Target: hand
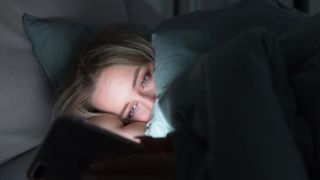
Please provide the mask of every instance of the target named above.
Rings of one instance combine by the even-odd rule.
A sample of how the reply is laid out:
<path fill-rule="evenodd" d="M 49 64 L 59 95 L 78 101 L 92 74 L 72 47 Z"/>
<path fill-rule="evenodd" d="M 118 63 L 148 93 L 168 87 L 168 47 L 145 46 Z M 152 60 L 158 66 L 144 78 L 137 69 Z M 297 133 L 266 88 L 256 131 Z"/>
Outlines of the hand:
<path fill-rule="evenodd" d="M 175 172 L 174 157 L 173 153 L 174 149 L 172 143 L 172 139 L 173 135 L 169 134 L 166 138 L 155 138 L 144 136 L 137 137 L 142 145 L 151 150 L 154 153 L 126 154 L 127 155 L 109 156 L 95 161 L 89 166 L 88 171 L 84 174 L 83 179 L 84 180 L 88 179 L 93 180 L 102 180 L 106 179 L 110 180 L 115 179 L 124 179 L 122 180 L 128 179 L 132 180 L 136 179 L 143 180 L 145 179 L 150 180 L 156 180 L 175 179 Z"/>
<path fill-rule="evenodd" d="M 82 180 L 145 180 L 168 180 L 175 179 L 174 160 L 173 154 L 146 153 L 148 154 L 131 154 L 111 157 L 107 157 L 101 160 L 97 161 L 90 165 L 87 172 L 83 175 Z"/>
<path fill-rule="evenodd" d="M 145 122 L 133 122 L 129 124 L 125 125 L 121 119 L 117 116 L 109 113 L 103 113 L 98 116 L 90 118 L 88 122 L 89 122 L 101 128 L 112 132 L 123 137 L 127 138 L 136 142 L 139 140 L 135 138 L 136 136 L 140 136 L 144 135 L 144 131 L 146 124 Z"/>
<path fill-rule="evenodd" d="M 173 134 L 169 134 L 164 138 L 153 138 L 149 136 L 143 136 L 135 137 L 141 141 L 138 142 L 147 148 L 154 152 L 163 153 L 172 153 L 174 152 L 174 148 L 172 140 L 173 140 Z"/>

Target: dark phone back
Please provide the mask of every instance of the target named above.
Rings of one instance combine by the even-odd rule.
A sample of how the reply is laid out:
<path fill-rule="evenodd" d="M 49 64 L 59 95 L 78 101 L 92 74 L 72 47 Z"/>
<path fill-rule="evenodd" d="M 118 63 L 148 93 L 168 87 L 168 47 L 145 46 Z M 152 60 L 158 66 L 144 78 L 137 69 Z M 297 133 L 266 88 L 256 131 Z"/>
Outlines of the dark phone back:
<path fill-rule="evenodd" d="M 143 153 L 148 151 L 140 145 L 134 142 L 107 131 L 99 128 L 91 124 L 86 122 L 86 120 L 73 117 L 60 117 L 55 122 L 48 133 L 28 171 L 28 178 L 31 180 L 49 180 L 80 179 L 81 174 L 86 168 L 89 162 L 95 159 L 108 156 L 112 156 L 113 154 L 134 153 Z"/>

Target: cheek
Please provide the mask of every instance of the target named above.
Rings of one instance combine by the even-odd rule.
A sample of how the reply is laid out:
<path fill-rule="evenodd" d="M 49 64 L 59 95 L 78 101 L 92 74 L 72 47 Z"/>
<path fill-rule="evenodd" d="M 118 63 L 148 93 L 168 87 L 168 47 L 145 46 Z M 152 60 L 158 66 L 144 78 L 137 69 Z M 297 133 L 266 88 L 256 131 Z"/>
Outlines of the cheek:
<path fill-rule="evenodd" d="M 152 111 L 152 107 L 149 107 L 142 105 L 141 104 L 140 108 L 137 113 L 135 118 L 137 122 L 138 121 L 147 122 L 150 120 Z"/>

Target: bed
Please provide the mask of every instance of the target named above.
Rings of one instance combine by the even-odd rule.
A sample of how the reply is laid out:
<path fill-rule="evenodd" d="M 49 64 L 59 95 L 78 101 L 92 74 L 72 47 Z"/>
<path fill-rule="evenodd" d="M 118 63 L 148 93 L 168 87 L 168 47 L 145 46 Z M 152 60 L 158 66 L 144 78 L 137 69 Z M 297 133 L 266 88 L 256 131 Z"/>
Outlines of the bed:
<path fill-rule="evenodd" d="M 309 81 L 309 70 L 295 76 L 297 65 L 302 65 L 306 62 L 313 62 L 311 67 L 317 67 L 317 39 L 312 37 L 313 30 L 318 28 L 319 16 L 310 17 L 304 13 L 275 2 L 244 0 L 227 8 L 215 11 L 200 11 L 168 19 L 154 29 L 153 28 L 165 18 L 154 11 L 138 12 L 130 5 L 130 1 L 105 1 L 103 7 L 100 0 L 92 1 L 31 1 L 26 2 L 5 0 L 1 2 L 1 17 L 0 72 L 1 84 L 0 155 L 0 179 L 26 179 L 25 172 L 36 152 L 34 148 L 38 146 L 51 123 L 52 93 L 52 84 L 48 72 L 39 60 L 49 58 L 41 58 L 35 50 L 37 46 L 23 26 L 22 21 L 23 14 L 27 13 L 36 17 L 35 22 L 39 22 L 43 19 L 61 23 L 100 27 L 113 22 L 126 22 L 143 25 L 152 29 L 152 41 L 156 51 L 156 70 L 155 74 L 158 97 L 163 97 L 159 102 L 165 118 L 178 120 L 169 120 L 177 130 L 176 146 L 178 163 L 188 161 L 177 165 L 178 179 L 232 179 L 237 176 L 247 179 L 299 179 L 318 178 L 318 174 L 309 174 L 319 169 L 319 143 L 319 133 L 314 129 L 319 126 L 318 120 L 320 110 L 314 104 L 320 103 L 317 95 L 319 85 L 317 79 Z M 289 78 L 284 71 L 284 65 L 280 59 L 297 59 L 290 66 Z M 154 20 L 140 18 L 142 13 L 152 16 Z M 320 77 L 315 75 L 318 71 L 312 70 L 313 77 Z M 270 134 L 269 129 L 273 130 L 271 138 L 265 136 Z M 179 96 L 173 96 L 177 91 L 182 92 Z M 310 50 L 295 54 L 301 49 Z M 175 83 L 178 77 L 183 84 Z M 236 59 L 246 59 L 246 61 L 231 61 Z M 206 83 L 196 84 L 206 78 Z M 295 3 L 302 10 L 303 5 Z M 303 39 L 305 44 L 298 45 Z M 309 34 L 309 38 L 304 38 L 305 34 Z M 310 143 L 310 136 L 315 138 Z M 300 113 L 297 117 L 297 106 Z M 188 75 L 183 75 L 187 69 Z M 247 70 L 242 73 L 243 67 Z M 192 165 L 199 164 L 198 168 Z M 235 66 L 230 65 L 241 62 Z M 225 77 L 219 79 L 213 77 Z M 243 121 L 233 121 L 239 119 Z"/>

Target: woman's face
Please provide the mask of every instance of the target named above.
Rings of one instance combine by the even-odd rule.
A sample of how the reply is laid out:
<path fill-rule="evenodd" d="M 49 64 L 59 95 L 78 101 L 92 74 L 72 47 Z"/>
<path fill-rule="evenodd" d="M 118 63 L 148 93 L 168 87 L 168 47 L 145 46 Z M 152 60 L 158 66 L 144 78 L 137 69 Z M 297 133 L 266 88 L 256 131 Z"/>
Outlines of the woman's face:
<path fill-rule="evenodd" d="M 127 65 L 117 65 L 108 67 L 103 70 L 96 81 L 94 90 L 90 100 L 91 105 L 97 109 L 104 112 L 112 113 L 125 120 L 129 123 L 135 121 L 141 121 L 146 122 L 150 120 L 152 109 L 155 99 L 156 94 L 152 74 L 154 67 L 152 63 L 141 66 Z"/>

